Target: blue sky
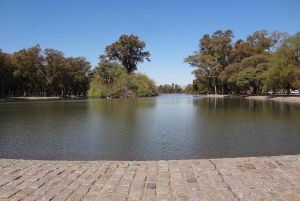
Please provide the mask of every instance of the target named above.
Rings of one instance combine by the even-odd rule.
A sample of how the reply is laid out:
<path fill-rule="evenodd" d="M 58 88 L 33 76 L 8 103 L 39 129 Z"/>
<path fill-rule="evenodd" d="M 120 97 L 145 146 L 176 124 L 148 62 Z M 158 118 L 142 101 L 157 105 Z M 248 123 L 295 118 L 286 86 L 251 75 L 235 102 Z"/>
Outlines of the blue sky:
<path fill-rule="evenodd" d="M 205 34 L 212 34 L 217 30 L 233 30 L 235 36 L 234 40 L 244 39 L 255 31 L 264 29 L 270 32 L 277 30 L 293 34 L 300 30 L 300 0 L 294 0 L 217 0 L 213 1 L 189 0 L 81 0 L 50 0 L 0 0 L 0 47 L 4 52 L 11 53 L 40 44 L 42 49 L 51 48 L 62 51 L 66 57 L 84 56 L 90 61 L 93 67 L 97 65 L 99 55 L 104 53 L 104 47 L 116 41 L 123 34 L 133 34 L 146 43 L 146 50 L 151 53 L 151 62 L 146 61 L 138 66 L 138 71 L 146 74 L 158 84 L 169 84 L 173 83 L 184 85 L 191 83 L 194 77 L 191 73 L 193 69 L 183 62 L 184 58 L 192 54 L 198 47 L 199 39 Z"/>

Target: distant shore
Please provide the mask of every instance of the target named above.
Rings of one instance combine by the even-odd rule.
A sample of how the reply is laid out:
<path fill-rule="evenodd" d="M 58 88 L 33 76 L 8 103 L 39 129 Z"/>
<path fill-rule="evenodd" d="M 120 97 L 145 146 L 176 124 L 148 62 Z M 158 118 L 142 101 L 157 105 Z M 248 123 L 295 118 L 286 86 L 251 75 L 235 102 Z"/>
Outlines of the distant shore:
<path fill-rule="evenodd" d="M 45 100 L 58 99 L 62 99 L 62 97 L 11 97 L 8 99 L 16 99 L 31 100 Z"/>
<path fill-rule="evenodd" d="M 269 100 L 281 102 L 298 103 L 300 104 L 300 95 L 292 95 L 288 96 L 284 95 L 252 95 L 246 96 L 248 95 L 243 96 L 239 96 L 225 95 L 207 95 L 207 97 L 211 97 L 228 98 L 242 98 L 254 100 Z"/>

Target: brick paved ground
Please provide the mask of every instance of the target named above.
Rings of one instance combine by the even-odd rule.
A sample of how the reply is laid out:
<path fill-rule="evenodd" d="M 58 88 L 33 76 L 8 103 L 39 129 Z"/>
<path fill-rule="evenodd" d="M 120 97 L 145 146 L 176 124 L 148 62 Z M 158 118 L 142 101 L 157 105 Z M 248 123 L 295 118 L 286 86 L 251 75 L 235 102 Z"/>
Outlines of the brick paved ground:
<path fill-rule="evenodd" d="M 127 200 L 142 200 L 146 201 L 159 200 L 174 200 L 178 201 L 193 200 L 286 200 L 294 201 L 300 200 L 300 155 L 292 156 L 259 157 L 241 158 L 206 159 L 194 160 L 154 161 L 91 161 L 85 162 L 71 161 L 43 161 L 21 160 L 0 159 L 0 200 L 69 200 L 73 201 L 80 200 L 114 200 L 118 201 Z"/>

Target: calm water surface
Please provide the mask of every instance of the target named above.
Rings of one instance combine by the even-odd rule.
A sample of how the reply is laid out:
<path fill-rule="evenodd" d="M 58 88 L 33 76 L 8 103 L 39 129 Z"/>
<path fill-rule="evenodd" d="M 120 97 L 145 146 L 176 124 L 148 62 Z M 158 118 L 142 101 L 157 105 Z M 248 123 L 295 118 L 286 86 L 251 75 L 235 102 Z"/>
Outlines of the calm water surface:
<path fill-rule="evenodd" d="M 234 99 L 210 98 L 203 96 L 181 95 L 164 95 L 154 98 L 124 99 L 97 99 L 75 100 L 39 101 L 0 101 L 0 158 L 45 159 L 88 160 L 149 160 L 172 159 L 188 159 L 222 157 L 255 156 L 290 154 L 300 154 L 300 104 L 294 104 L 269 101 Z"/>

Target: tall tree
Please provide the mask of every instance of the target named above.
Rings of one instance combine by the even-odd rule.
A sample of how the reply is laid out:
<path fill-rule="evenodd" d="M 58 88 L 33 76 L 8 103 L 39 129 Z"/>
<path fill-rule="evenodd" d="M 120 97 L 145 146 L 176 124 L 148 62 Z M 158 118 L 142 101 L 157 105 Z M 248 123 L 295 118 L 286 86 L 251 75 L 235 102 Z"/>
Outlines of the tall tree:
<path fill-rule="evenodd" d="M 141 41 L 140 41 L 138 37 L 133 35 L 124 35 L 120 36 L 119 40 L 113 43 L 105 48 L 105 56 L 111 60 L 120 62 L 126 69 L 129 75 L 132 71 L 137 70 L 137 64 L 145 61 L 143 60 L 145 59 L 149 61 L 150 61 L 149 56 L 150 58 L 150 53 L 147 51 L 143 51 L 145 47 L 145 42 Z"/>
<path fill-rule="evenodd" d="M 42 54 L 42 51 L 39 45 L 34 46 L 28 49 L 24 49 L 17 52 L 12 55 L 12 61 L 15 68 L 14 75 L 18 83 L 18 95 L 22 95 L 25 94 L 26 96 L 33 95 L 34 92 L 38 91 L 38 89 L 40 85 L 37 71 L 41 70 L 43 67 L 44 62 L 44 58 Z"/>
<path fill-rule="evenodd" d="M 0 97 L 5 97 L 10 95 L 9 92 L 9 91 L 13 89 L 14 80 L 13 75 L 14 70 L 13 67 L 11 57 L 11 55 L 4 53 L 0 48 Z"/>
<path fill-rule="evenodd" d="M 71 57 L 67 57 L 69 58 L 65 58 L 66 64 L 62 69 L 62 80 L 63 94 L 64 96 L 73 94 L 76 96 L 81 95 L 85 95 L 88 89 L 89 79 L 89 75 L 90 77 L 91 69 L 90 71 L 91 66 L 90 62 L 87 61 L 85 57 L 77 57 L 75 58 Z"/>
<path fill-rule="evenodd" d="M 64 67 L 65 69 L 67 64 L 63 52 L 57 50 L 51 49 L 45 49 L 44 53 L 45 53 L 46 66 L 45 67 L 47 92 L 47 96 L 49 96 L 52 94 L 56 96 L 61 94 L 62 88 L 63 82 L 62 84 L 62 79 L 64 75 Z"/>
<path fill-rule="evenodd" d="M 216 94 L 219 86 L 221 88 L 221 92 L 224 93 L 225 89 L 224 83 L 219 79 L 219 75 L 228 65 L 232 63 L 232 54 L 233 48 L 231 42 L 234 36 L 231 30 L 222 31 L 218 30 L 211 35 L 205 34 L 200 40 L 199 47 L 199 51 L 197 51 L 192 55 L 187 58 L 183 61 L 190 64 L 190 66 L 198 68 L 193 73 L 197 76 L 200 75 L 205 77 L 198 80 L 202 80 L 206 83 L 206 88 L 210 89 L 212 85 Z"/>

